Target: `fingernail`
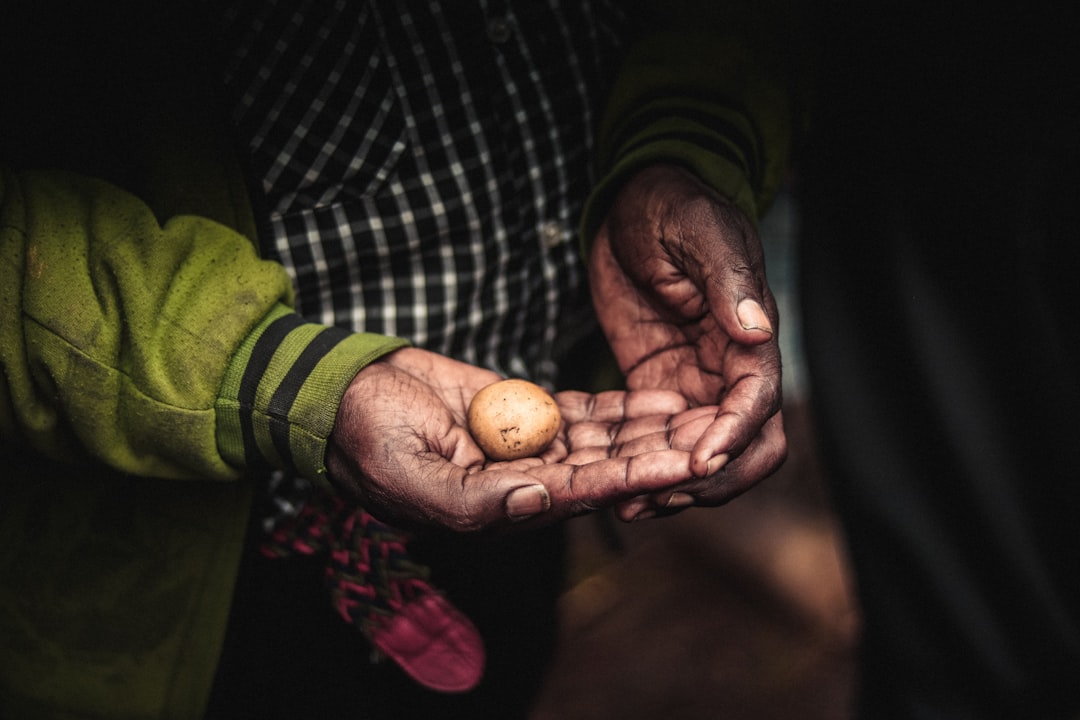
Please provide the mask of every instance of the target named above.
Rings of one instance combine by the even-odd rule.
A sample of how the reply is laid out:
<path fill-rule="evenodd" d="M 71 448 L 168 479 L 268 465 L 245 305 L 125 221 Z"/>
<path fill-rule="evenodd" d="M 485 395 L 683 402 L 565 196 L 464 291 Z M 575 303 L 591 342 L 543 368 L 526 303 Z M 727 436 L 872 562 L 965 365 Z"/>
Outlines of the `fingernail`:
<path fill-rule="evenodd" d="M 648 509 L 641 512 L 634 516 L 632 522 L 642 521 L 654 518 L 657 514 L 655 510 Z"/>
<path fill-rule="evenodd" d="M 545 488 L 541 485 L 536 485 L 517 488 L 507 496 L 505 504 L 506 513 L 512 520 L 522 520 L 536 515 L 546 511 L 550 508 L 550 498 Z"/>
<path fill-rule="evenodd" d="M 715 472 L 720 472 L 727 463 L 729 459 L 729 455 L 721 453 L 708 459 L 706 463 L 705 473 L 699 477 L 709 477 Z"/>
<path fill-rule="evenodd" d="M 672 509 L 686 507 L 694 505 L 695 501 L 694 497 L 687 493 L 675 492 L 672 493 L 667 502 L 665 507 Z"/>
<path fill-rule="evenodd" d="M 756 301 L 750 298 L 744 298 L 737 306 L 737 317 L 742 327 L 747 330 L 758 330 L 773 334 L 773 329 L 770 321 L 762 306 Z"/>

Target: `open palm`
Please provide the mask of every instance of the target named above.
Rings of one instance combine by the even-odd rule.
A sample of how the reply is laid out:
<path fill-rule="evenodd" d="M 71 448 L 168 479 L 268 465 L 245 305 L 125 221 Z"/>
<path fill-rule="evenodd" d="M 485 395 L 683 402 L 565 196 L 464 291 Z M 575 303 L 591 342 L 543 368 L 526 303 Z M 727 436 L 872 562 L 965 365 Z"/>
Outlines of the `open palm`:
<path fill-rule="evenodd" d="M 597 234 L 590 255 L 591 286 L 599 319 L 631 390 L 658 388 L 676 390 L 696 406 L 716 406 L 714 420 L 693 446 L 694 472 L 708 476 L 751 447 L 755 452 L 743 462 L 740 490 L 776 469 L 786 453 L 781 426 L 777 420 L 781 404 L 781 371 L 775 302 L 766 282 L 763 253 L 756 229 L 740 210 L 678 167 L 656 167 L 637 174 L 622 190 Z M 707 499 L 715 503 L 731 494 L 712 492 Z"/>
<path fill-rule="evenodd" d="M 500 378 L 499 374 L 421 349 L 407 348 L 393 352 L 360 371 L 345 392 L 327 448 L 328 474 L 339 490 L 381 519 L 405 528 L 438 527 L 460 532 L 486 530 L 514 524 L 529 526 L 550 523 L 667 487 L 690 477 L 688 451 L 672 449 L 664 425 L 687 409 L 685 399 L 676 393 L 659 391 L 603 393 L 599 397 L 575 391 L 555 395 L 563 418 L 559 434 L 542 456 L 490 463 L 469 433 L 466 417 L 468 405 L 478 390 Z M 616 440 L 627 450 L 621 456 L 611 449 Z M 570 452 L 570 433 L 576 437 Z"/>

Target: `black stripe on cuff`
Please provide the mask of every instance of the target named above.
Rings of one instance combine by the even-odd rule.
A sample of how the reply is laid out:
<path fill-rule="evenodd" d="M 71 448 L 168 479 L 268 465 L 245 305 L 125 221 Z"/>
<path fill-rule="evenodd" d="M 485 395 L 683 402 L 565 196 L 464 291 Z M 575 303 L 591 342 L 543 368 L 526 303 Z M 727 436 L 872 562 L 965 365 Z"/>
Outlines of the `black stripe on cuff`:
<path fill-rule="evenodd" d="M 350 334 L 347 330 L 334 327 L 328 327 L 316 336 L 308 345 L 293 364 L 272 396 L 268 405 L 269 429 L 272 441 L 281 459 L 288 467 L 293 468 L 292 451 L 289 439 L 289 413 L 302 387 L 318 363 Z"/>
<path fill-rule="evenodd" d="M 305 323 L 304 319 L 294 313 L 277 319 L 268 326 L 255 344 L 241 380 L 237 399 L 238 403 L 241 434 L 243 442 L 246 467 L 253 471 L 268 471 L 273 469 L 258 449 L 253 422 L 256 394 L 260 383 L 277 349 L 288 334 Z"/>
<path fill-rule="evenodd" d="M 753 181 L 752 172 L 746 165 L 744 158 L 740 157 L 725 141 L 715 136 L 706 133 L 679 131 L 660 133 L 642 138 L 636 142 L 620 149 L 620 154 L 626 156 L 641 147 L 660 141 L 674 140 L 693 145 L 714 155 L 722 157 L 743 170 L 749 180 Z"/>
<path fill-rule="evenodd" d="M 693 122 L 724 138 L 739 150 L 745 159 L 737 163 L 744 168 L 752 186 L 757 187 L 761 180 L 759 149 L 760 145 L 760 138 L 748 137 L 746 133 L 730 122 L 707 111 L 683 105 L 672 105 L 661 102 L 664 98 L 656 98 L 657 103 L 649 105 L 629 118 L 625 123 L 617 127 L 613 135 L 617 138 L 633 138 L 654 124 L 672 120 L 685 120 Z M 617 139 L 613 146 L 617 148 L 622 141 Z M 734 112 L 740 112 L 737 108 L 727 106 Z"/>

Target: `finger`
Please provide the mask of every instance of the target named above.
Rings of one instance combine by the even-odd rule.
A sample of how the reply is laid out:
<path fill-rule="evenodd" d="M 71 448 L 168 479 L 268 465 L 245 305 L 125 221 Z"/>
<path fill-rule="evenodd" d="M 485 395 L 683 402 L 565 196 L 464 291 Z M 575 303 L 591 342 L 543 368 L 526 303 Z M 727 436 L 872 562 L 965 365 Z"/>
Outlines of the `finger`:
<path fill-rule="evenodd" d="M 572 454 L 579 455 L 586 451 L 602 451 L 609 457 L 629 456 L 657 450 L 674 449 L 689 451 L 714 418 L 717 411 L 716 405 L 691 409 L 674 415 L 655 415 L 638 418 L 619 423 L 605 423 L 583 422 L 570 427 L 567 434 Z M 598 457 L 592 452 L 589 457 Z"/>
<path fill-rule="evenodd" d="M 564 391 L 555 394 L 561 413 L 568 425 L 584 422 L 613 423 L 635 418 L 653 415 L 671 415 L 685 410 L 688 406 L 685 398 L 675 391 L 649 389 L 633 391 L 609 391 L 593 394 L 576 391 Z"/>
<path fill-rule="evenodd" d="M 717 481 L 715 477 L 708 478 L 693 478 L 679 484 L 666 487 L 661 491 L 639 496 L 618 504 L 615 509 L 616 516 L 626 522 L 637 521 L 676 514 L 694 506 L 704 507 L 722 504 L 717 498 L 721 496 L 714 492 L 714 486 Z"/>
<path fill-rule="evenodd" d="M 595 445 L 575 450 L 568 455 L 563 461 L 566 465 L 583 465 L 611 458 L 611 450 L 610 446 Z"/>
<path fill-rule="evenodd" d="M 704 264 L 702 287 L 712 314 L 717 318 L 724 333 L 734 341 L 744 345 L 755 345 L 768 342 L 777 336 L 778 318 L 775 302 L 765 279 L 764 256 L 758 234 L 750 228 L 743 232 L 743 243 L 727 243 L 725 253 L 709 257 L 710 262 Z"/>
<path fill-rule="evenodd" d="M 612 457 L 627 457 L 653 451 L 671 449 L 685 451 L 691 451 L 698 440 L 713 422 L 717 410 L 715 406 L 692 409 L 673 417 L 634 421 L 624 424 L 616 434 L 611 450 Z M 660 420 L 665 420 L 661 425 Z"/>
<path fill-rule="evenodd" d="M 604 422 L 579 422 L 567 428 L 567 441 L 572 455 L 582 450 L 595 448 L 603 449 L 605 456 L 610 455 L 610 450 L 614 443 L 614 436 L 617 431 L 615 424 Z"/>
<path fill-rule="evenodd" d="M 674 415 L 648 416 L 629 420 L 613 425 L 613 433 L 612 440 L 617 447 L 625 446 L 638 439 L 649 437 L 656 434 L 672 435 L 681 431 L 685 432 L 686 426 L 692 424 L 700 418 L 711 418 L 715 412 L 715 408 L 700 407 L 687 410 Z M 690 446 L 678 448 L 688 450 Z"/>
<path fill-rule="evenodd" d="M 543 451 L 540 457 L 545 463 L 563 462 L 569 453 L 569 447 L 565 432 L 562 432 L 554 438 L 550 445 Z"/>
<path fill-rule="evenodd" d="M 787 442 L 784 430 L 782 413 L 778 413 L 769 419 L 758 436 L 739 456 L 712 472 L 701 481 L 689 483 L 675 490 L 692 495 L 694 504 L 700 506 L 714 506 L 726 503 L 749 490 L 778 470 L 787 457 Z M 668 507 L 673 503 L 670 495 L 658 494 L 650 499 L 654 507 Z"/>
<path fill-rule="evenodd" d="M 616 517 L 624 522 L 633 522 L 639 520 L 644 520 L 655 517 L 655 512 L 652 506 L 652 502 L 650 496 L 640 496 L 618 504 L 614 507 L 614 513 Z"/>
<path fill-rule="evenodd" d="M 667 513 L 674 509 L 695 505 L 700 506 L 716 506 L 726 503 L 749 490 L 773 474 L 781 467 L 787 456 L 787 441 L 783 426 L 782 413 L 778 413 L 766 423 L 758 437 L 737 457 L 700 480 L 691 481 L 678 487 L 635 500 L 633 519 Z"/>
<path fill-rule="evenodd" d="M 721 401 L 714 421 L 698 440 L 693 449 L 693 468 L 696 475 L 703 477 L 740 453 L 761 431 L 766 422 L 781 409 L 782 394 L 778 360 L 769 359 L 760 366 L 753 366 L 756 354 L 753 349 L 746 349 L 743 353 L 744 357 L 731 360 L 737 374 L 740 364 L 749 366 L 749 370 L 736 380 Z"/>
<path fill-rule="evenodd" d="M 665 450 L 616 459 L 605 457 L 577 466 L 565 463 L 545 464 L 538 457 L 489 464 L 484 470 L 469 472 L 459 480 L 464 495 L 455 512 L 441 512 L 436 516 L 446 525 L 457 531 L 471 531 L 494 527 L 510 522 L 548 523 L 582 514 L 624 500 L 684 482 L 691 477 L 688 452 Z"/>
<path fill-rule="evenodd" d="M 750 489 L 774 473 L 781 467 L 787 456 L 787 442 L 784 430 L 782 412 L 778 412 L 766 422 L 760 434 L 738 457 L 720 467 L 712 467 L 705 477 L 692 479 L 677 486 L 665 488 L 661 491 L 619 503 L 615 509 L 616 516 L 627 522 L 674 514 L 692 506 L 709 507 L 726 503 Z"/>
<path fill-rule="evenodd" d="M 445 433 L 428 437 L 428 446 L 441 457 L 456 465 L 466 468 L 482 466 L 485 460 L 483 451 L 466 428 L 460 425 L 454 425 Z"/>
<path fill-rule="evenodd" d="M 629 501 L 617 505 L 614 510 L 616 517 L 625 522 L 634 522 L 661 517 L 668 517 L 679 513 L 695 505 L 697 501 L 693 494 L 682 491 L 666 491 L 662 493 L 635 498 Z"/>
<path fill-rule="evenodd" d="M 727 501 L 751 488 L 778 470 L 786 459 L 788 450 L 782 412 L 778 412 L 767 421 L 761 432 L 749 446 L 737 457 L 709 476 L 712 482 L 708 489 L 697 494 L 700 503 L 714 505 Z"/>
<path fill-rule="evenodd" d="M 621 423 L 597 422 L 584 422 L 573 425 L 567 431 L 567 436 L 570 447 L 574 452 L 590 448 L 605 448 L 609 455 L 616 455 L 615 448 L 639 438 L 658 434 L 663 436 L 671 429 L 672 415 L 657 415 L 636 419 Z"/>
<path fill-rule="evenodd" d="M 441 511 L 437 518 L 442 525 L 456 532 L 473 532 L 495 528 L 530 519 L 542 518 L 551 508 L 551 497 L 545 485 L 532 476 L 531 471 L 546 465 L 538 458 L 527 458 L 506 463 L 495 463 L 481 470 L 468 472 L 463 476 L 455 472 L 451 473 L 446 485 L 449 495 L 448 508 Z"/>
<path fill-rule="evenodd" d="M 713 422 L 717 412 L 717 406 L 707 406 L 690 409 L 675 416 L 652 416 L 614 425 L 586 423 L 576 427 L 571 440 L 572 452 L 568 460 L 574 464 L 581 464 L 605 457 L 629 457 L 650 452 L 669 450 L 691 451 L 698 440 Z"/>
<path fill-rule="evenodd" d="M 551 501 L 550 515 L 558 518 L 570 517 L 651 493 L 684 482 L 690 478 L 689 454 L 681 451 L 666 450 L 621 458 L 606 458 L 582 465 L 550 465 L 533 469 L 529 472 L 530 476 L 544 484 L 548 491 Z"/>

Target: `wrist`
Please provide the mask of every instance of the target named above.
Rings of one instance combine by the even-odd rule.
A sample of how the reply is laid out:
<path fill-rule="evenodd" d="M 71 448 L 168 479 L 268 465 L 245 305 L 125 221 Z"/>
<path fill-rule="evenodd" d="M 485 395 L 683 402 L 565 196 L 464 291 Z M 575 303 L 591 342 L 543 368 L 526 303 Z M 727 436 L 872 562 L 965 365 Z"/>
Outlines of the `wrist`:
<path fill-rule="evenodd" d="M 217 437 L 219 450 L 229 464 L 254 470 L 271 468 L 286 470 L 315 481 L 324 480 L 326 447 L 342 397 L 349 384 L 361 369 L 385 354 L 408 344 L 402 339 L 366 333 L 357 333 L 305 321 L 285 306 L 279 305 L 258 324 L 231 359 L 216 405 L 218 424 Z"/>

